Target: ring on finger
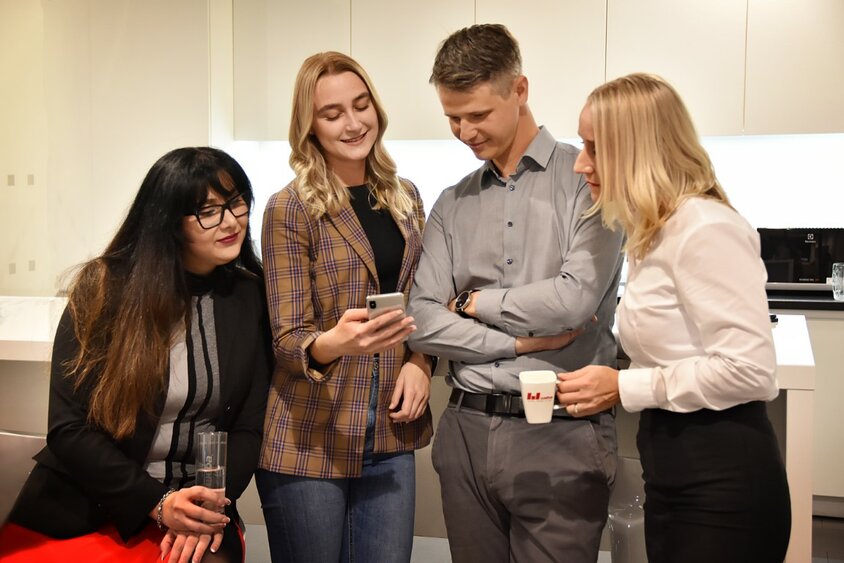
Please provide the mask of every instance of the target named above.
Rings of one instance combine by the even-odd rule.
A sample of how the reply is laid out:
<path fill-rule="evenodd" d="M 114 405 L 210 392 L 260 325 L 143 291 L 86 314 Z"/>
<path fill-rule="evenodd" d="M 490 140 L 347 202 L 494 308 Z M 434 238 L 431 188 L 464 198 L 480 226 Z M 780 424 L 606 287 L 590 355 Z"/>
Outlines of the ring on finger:
<path fill-rule="evenodd" d="M 575 415 L 577 415 L 579 410 L 579 406 L 578 403 L 576 403 L 572 406 L 574 407 L 573 410 Z"/>

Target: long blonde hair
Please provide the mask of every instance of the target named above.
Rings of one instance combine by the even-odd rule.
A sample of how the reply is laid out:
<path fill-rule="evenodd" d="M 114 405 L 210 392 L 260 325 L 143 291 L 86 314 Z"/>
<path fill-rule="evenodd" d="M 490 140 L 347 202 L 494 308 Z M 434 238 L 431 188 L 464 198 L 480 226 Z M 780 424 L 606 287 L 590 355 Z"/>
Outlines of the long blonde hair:
<path fill-rule="evenodd" d="M 600 195 L 590 212 L 601 211 L 603 222 L 610 227 L 621 226 L 627 236 L 627 252 L 637 259 L 643 258 L 651 248 L 663 225 L 685 199 L 696 196 L 709 197 L 729 205 L 728 199 L 716 177 L 708 155 L 700 143 L 688 111 L 676 91 L 659 76 L 635 73 L 611 81 L 595 89 L 588 97 L 587 104 L 591 109 L 595 138 L 596 165 L 601 185 Z"/>
<path fill-rule="evenodd" d="M 291 151 L 289 163 L 296 175 L 294 182 L 302 200 L 314 218 L 318 218 L 327 213 L 335 213 L 349 201 L 348 191 L 328 165 L 318 140 L 311 133 L 314 114 L 314 95 L 317 83 L 322 76 L 351 72 L 357 75 L 367 88 L 378 119 L 379 131 L 372 149 L 366 159 L 365 179 L 376 200 L 376 209 L 387 209 L 396 219 L 404 219 L 414 211 L 414 201 L 410 194 L 411 188 L 401 182 L 396 173 L 396 165 L 385 149 L 382 141 L 388 122 L 379 98 L 366 72 L 354 59 L 342 53 L 330 51 L 312 55 L 303 62 L 295 82 L 289 136 Z"/>

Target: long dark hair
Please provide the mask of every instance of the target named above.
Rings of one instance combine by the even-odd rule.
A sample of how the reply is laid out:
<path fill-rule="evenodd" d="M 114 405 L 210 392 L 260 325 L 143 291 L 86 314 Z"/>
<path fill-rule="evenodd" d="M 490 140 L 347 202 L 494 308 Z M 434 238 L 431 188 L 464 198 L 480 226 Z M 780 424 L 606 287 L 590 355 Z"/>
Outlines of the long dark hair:
<path fill-rule="evenodd" d="M 124 221 L 102 255 L 84 264 L 72 283 L 69 292 L 69 306 L 79 347 L 77 355 L 68 362 L 67 371 L 78 387 L 84 383 L 92 386 L 88 420 L 118 439 L 133 435 L 139 412 L 152 413 L 155 397 L 163 390 L 173 330 L 181 322 L 189 323 L 190 296 L 183 264 L 183 219 L 206 201 L 209 188 L 227 199 L 236 193 L 240 193 L 251 207 L 254 199 L 251 184 L 241 166 L 225 152 L 207 146 L 175 149 L 161 157 L 147 173 Z M 241 269 L 263 279 L 263 270 L 254 250 L 249 226 L 237 260 L 219 268 L 229 275 Z"/>

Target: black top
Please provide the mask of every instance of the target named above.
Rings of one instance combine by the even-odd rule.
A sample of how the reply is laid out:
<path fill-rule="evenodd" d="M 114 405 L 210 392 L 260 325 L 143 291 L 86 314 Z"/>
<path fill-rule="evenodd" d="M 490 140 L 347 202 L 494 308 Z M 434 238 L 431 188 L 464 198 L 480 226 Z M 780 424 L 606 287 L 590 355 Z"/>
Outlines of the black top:
<path fill-rule="evenodd" d="M 398 282 L 405 245 L 404 237 L 390 213 L 385 210 L 376 210 L 372 208 L 376 201 L 374 196 L 370 196 L 370 191 L 368 185 L 349 187 L 352 207 L 368 239 L 374 255 L 381 293 L 389 293 L 397 291 Z"/>
<path fill-rule="evenodd" d="M 200 275 L 185 271 L 185 279 L 188 290 L 191 296 L 200 296 L 208 293 L 218 287 L 223 288 L 225 284 L 224 275 L 217 270 L 223 270 L 218 268 L 213 271 L 211 275 Z"/>

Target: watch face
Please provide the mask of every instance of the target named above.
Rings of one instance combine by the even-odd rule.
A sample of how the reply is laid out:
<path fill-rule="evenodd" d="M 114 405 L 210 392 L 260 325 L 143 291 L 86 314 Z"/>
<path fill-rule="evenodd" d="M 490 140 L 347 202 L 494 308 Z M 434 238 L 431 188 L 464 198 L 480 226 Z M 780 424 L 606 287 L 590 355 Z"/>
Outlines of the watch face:
<path fill-rule="evenodd" d="M 455 303 L 455 307 L 458 311 L 462 311 L 468 302 L 471 292 L 467 290 L 460 293 L 457 297 Z"/>

